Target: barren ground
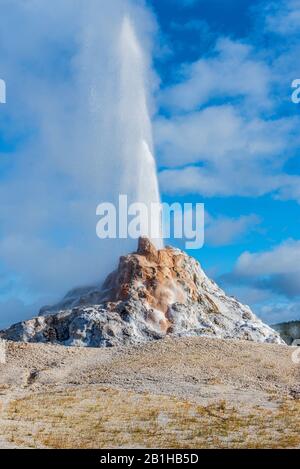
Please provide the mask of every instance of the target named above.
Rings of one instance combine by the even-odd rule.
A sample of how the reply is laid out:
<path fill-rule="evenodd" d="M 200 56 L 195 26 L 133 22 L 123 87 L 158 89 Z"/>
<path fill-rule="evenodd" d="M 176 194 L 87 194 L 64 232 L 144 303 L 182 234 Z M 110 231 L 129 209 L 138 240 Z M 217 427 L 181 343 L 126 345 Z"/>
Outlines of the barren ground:
<path fill-rule="evenodd" d="M 295 349 L 287 346 L 260 344 L 251 342 L 213 339 L 195 338 L 170 338 L 140 346 L 97 349 L 69 348 L 42 344 L 6 343 L 6 363 L 0 366 L 0 447 L 65 448 L 166 447 L 170 448 L 249 447 L 300 447 L 300 365 L 293 364 L 291 355 Z"/>

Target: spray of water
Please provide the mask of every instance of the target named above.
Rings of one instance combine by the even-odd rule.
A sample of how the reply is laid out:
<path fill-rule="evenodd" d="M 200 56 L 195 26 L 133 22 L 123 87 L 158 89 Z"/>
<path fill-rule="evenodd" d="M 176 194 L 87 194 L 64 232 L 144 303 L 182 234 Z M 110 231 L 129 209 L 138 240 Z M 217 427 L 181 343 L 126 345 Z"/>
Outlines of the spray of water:
<path fill-rule="evenodd" d="M 93 193 L 98 195 L 97 205 L 102 202 L 111 202 L 117 207 L 120 193 L 128 196 L 128 204 L 139 202 L 147 206 L 150 219 L 140 225 L 148 228 L 142 233 L 149 237 L 159 249 L 163 246 L 160 229 L 154 239 L 151 235 L 151 227 L 159 225 L 157 213 L 151 211 L 151 204 L 158 204 L 160 199 L 153 145 L 151 120 L 148 107 L 147 76 L 148 69 L 142 48 L 137 37 L 133 24 L 128 15 L 118 17 L 111 31 L 107 32 L 100 29 L 91 16 L 87 20 L 89 27 L 85 33 L 83 50 L 80 59 L 82 87 L 87 93 L 80 108 L 87 106 L 86 113 L 89 121 L 87 135 L 82 151 L 93 161 L 91 167 L 99 174 L 98 186 Z M 110 251 L 118 255 L 127 253 L 136 247 L 136 241 L 129 240 L 104 241 L 106 252 Z M 110 48 L 99 56 L 98 52 L 99 43 L 103 42 L 104 35 L 112 37 Z M 95 177 L 91 177 L 89 181 L 95 181 Z"/>
<path fill-rule="evenodd" d="M 141 201 L 147 204 L 159 201 L 147 99 L 149 63 L 147 45 L 151 44 L 153 29 L 152 18 L 143 2 L 132 0 L 80 0 L 43 2 L 4 2 L 0 0 L 2 13 L 9 18 L 9 27 L 1 28 L 1 66 L 14 92 L 15 99 L 3 107 L 8 122 L 16 122 L 16 134 L 29 131 L 30 139 L 22 138 L 16 149 L 16 156 L 0 188 L 1 199 L 7 202 L 1 205 L 1 226 L 0 255 L 8 275 L 12 274 L 12 303 L 17 298 L 27 303 L 37 301 L 39 306 L 56 301 L 70 288 L 80 285 L 99 284 L 116 266 L 120 256 L 134 250 L 138 243 L 133 239 L 101 240 L 96 236 L 96 207 L 103 202 L 111 202 L 117 205 L 119 194 L 128 194 L 131 201 Z M 20 82 L 20 65 L 38 63 L 38 67 L 26 66 L 26 78 Z M 22 319 L 22 311 L 18 303 L 13 309 L 16 318 Z M 22 206 L 23 216 L 18 218 L 13 215 L 17 206 Z M 10 305 L 1 307 L 3 311 L 10 311 Z M 14 34 L 23 25 L 22 34 Z"/>
<path fill-rule="evenodd" d="M 129 202 L 142 202 L 147 206 L 149 215 L 151 214 L 151 204 L 158 204 L 160 200 L 156 166 L 153 154 L 153 144 L 151 123 L 147 101 L 145 69 L 143 52 L 140 46 L 132 24 L 128 16 L 125 16 L 122 22 L 119 45 L 120 49 L 120 77 L 119 100 L 119 112 L 122 138 L 121 147 L 122 168 L 121 175 L 121 191 L 129 196 Z M 158 221 L 151 218 L 148 222 L 148 232 L 143 233 L 151 238 L 150 229 Z M 152 239 L 158 248 L 162 247 L 162 240 L 161 236 L 157 239 Z"/>

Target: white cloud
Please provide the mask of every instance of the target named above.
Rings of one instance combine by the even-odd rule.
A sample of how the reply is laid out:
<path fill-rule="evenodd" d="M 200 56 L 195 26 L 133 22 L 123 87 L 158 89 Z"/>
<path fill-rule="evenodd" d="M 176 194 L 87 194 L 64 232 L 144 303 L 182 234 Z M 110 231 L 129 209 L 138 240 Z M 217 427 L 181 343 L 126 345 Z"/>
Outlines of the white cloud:
<path fill-rule="evenodd" d="M 290 321 L 296 320 L 300 320 L 300 301 L 293 302 L 289 302 L 279 301 L 277 302 L 273 302 L 266 305 L 262 305 L 259 311 L 262 318 L 267 320 L 271 324 L 275 324 Z"/>
<path fill-rule="evenodd" d="M 162 170 L 160 177 L 163 191 L 169 194 L 200 194 L 204 196 L 247 196 L 254 197 L 269 194 L 278 199 L 300 201 L 299 185 L 299 175 L 292 175 L 285 172 L 285 162 L 295 155 L 300 143 L 299 135 L 300 117 L 293 113 L 288 117 L 286 113 L 282 113 L 282 105 L 286 107 L 290 101 L 291 82 L 297 75 L 297 66 L 300 47 L 299 39 L 295 38 L 298 22 L 299 0 L 268 4 L 266 9 L 262 3 L 260 10 L 252 10 L 256 16 L 259 39 L 253 35 L 247 42 L 220 37 L 213 52 L 189 64 L 183 64 L 178 75 L 178 82 L 162 90 L 161 101 L 165 117 L 156 119 L 155 134 Z M 268 42 L 260 40 L 270 33 L 271 25 L 277 28 L 283 45 L 267 46 Z"/>
<path fill-rule="evenodd" d="M 300 241 L 296 240 L 290 239 L 266 251 L 250 253 L 251 252 L 245 252 L 240 255 L 231 273 L 223 275 L 218 279 L 228 292 L 238 297 L 241 301 L 250 305 L 262 319 L 268 323 L 274 323 L 292 320 L 300 320 Z"/>
<path fill-rule="evenodd" d="M 275 193 L 279 197 L 283 197 L 283 194 L 287 187 L 296 187 L 300 182 L 300 177 L 273 173 L 266 168 L 262 168 L 257 164 L 239 165 L 232 165 L 217 167 L 210 165 L 202 167 L 200 166 L 191 166 L 181 169 L 166 169 L 160 172 L 160 180 L 161 186 L 164 192 L 171 195 L 195 194 L 208 197 L 221 196 L 234 196 L 255 197 L 262 196 L 269 193 Z"/>
<path fill-rule="evenodd" d="M 300 241 L 291 239 L 280 244 L 267 251 L 253 253 L 247 252 L 242 253 L 238 259 L 232 272 L 221 277 L 221 279 L 225 284 L 239 287 L 244 286 L 264 291 L 282 298 L 295 298 L 300 297 Z"/>
<path fill-rule="evenodd" d="M 211 57 L 202 58 L 191 64 L 184 66 L 181 72 L 180 83 L 174 85 L 164 91 L 161 100 L 161 104 L 171 110 L 184 111 L 191 111 L 207 103 L 210 99 L 223 98 L 246 97 L 249 105 L 262 106 L 269 104 L 268 100 L 270 84 L 272 77 L 271 71 L 268 65 L 255 56 L 251 46 L 240 42 L 234 41 L 228 38 L 221 38 L 217 43 L 214 53 Z"/>
<path fill-rule="evenodd" d="M 263 290 L 254 286 L 248 285 L 229 285 L 228 290 L 232 296 L 236 297 L 240 301 L 245 304 L 250 305 L 264 304 L 272 298 L 272 293 L 266 290 Z"/>
<path fill-rule="evenodd" d="M 248 234 L 258 227 L 261 221 L 261 220 L 258 216 L 253 214 L 249 215 L 241 216 L 238 218 L 233 218 L 222 216 L 214 217 L 206 213 L 205 220 L 205 243 L 212 246 L 223 246 L 231 244 L 238 241 L 242 236 L 245 241 Z"/>
<path fill-rule="evenodd" d="M 284 162 L 288 157 L 289 152 L 300 143 L 300 138 L 296 136 L 291 143 L 291 138 L 296 132 L 300 122 L 297 117 L 265 120 L 258 118 L 249 119 L 242 115 L 237 108 L 231 105 L 211 106 L 201 111 L 182 116 L 175 116 L 171 118 L 160 118 L 156 120 L 155 130 L 156 142 L 160 150 L 160 164 L 170 166 L 177 166 L 209 161 L 219 166 L 225 166 L 229 163 L 234 164 L 238 163 L 243 165 L 248 162 L 253 163 L 256 159 L 260 162 L 268 160 L 278 167 L 278 162 Z"/>
<path fill-rule="evenodd" d="M 268 251 L 256 253 L 245 252 L 238 259 L 235 270 L 237 274 L 256 277 L 256 276 L 280 274 L 288 274 L 300 272 L 300 241 L 296 240 L 288 240 Z"/>
<path fill-rule="evenodd" d="M 103 201 L 109 201 L 124 188 L 124 181 L 136 182 L 136 165 L 134 158 L 129 174 L 124 175 L 124 144 L 135 137 L 131 132 L 125 143 L 125 130 L 130 124 L 132 129 L 136 118 L 137 102 L 146 103 L 147 95 L 137 101 L 136 94 L 140 92 L 140 80 L 146 78 L 146 95 L 155 84 L 155 77 L 151 67 L 152 36 L 156 26 L 152 17 L 141 1 L 115 0 L 108 2 L 73 0 L 43 2 L 36 0 L 0 0 L 1 17 L 6 21 L 0 21 L 0 69 L 8 88 L 7 104 L 1 108 L 1 130 L 16 143 L 16 150 L 9 154 L 9 168 L 1 178 L 0 187 L 1 206 L 0 255 L 7 273 L 16 275 L 23 286 L 33 296 L 44 295 L 46 291 L 56 298 L 68 288 L 82 283 L 99 282 L 114 267 L 119 255 L 133 248 L 135 243 L 119 245 L 103 242 L 96 237 L 96 206 Z M 122 54 L 121 27 L 125 14 L 130 17 L 143 48 L 138 75 L 132 70 L 126 109 L 119 79 Z M 127 127 L 118 114 L 121 105 L 129 117 Z M 142 124 L 152 133 L 146 117 Z M 140 132 L 139 122 L 133 131 Z"/>
<path fill-rule="evenodd" d="M 267 29 L 277 34 L 285 36 L 290 36 L 295 34 L 299 35 L 300 29 L 300 0 L 287 0 L 283 2 L 272 3 L 266 6 L 266 19 L 265 24 Z"/>

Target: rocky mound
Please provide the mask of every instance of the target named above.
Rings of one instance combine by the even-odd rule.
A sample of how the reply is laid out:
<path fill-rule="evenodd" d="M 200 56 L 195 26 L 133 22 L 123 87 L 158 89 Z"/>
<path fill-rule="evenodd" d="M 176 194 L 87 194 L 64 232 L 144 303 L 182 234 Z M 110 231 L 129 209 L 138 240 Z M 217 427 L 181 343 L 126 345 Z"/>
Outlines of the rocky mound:
<path fill-rule="evenodd" d="M 140 238 L 137 252 L 120 258 L 118 269 L 108 276 L 102 287 L 92 287 L 72 290 L 60 303 L 52 307 L 46 307 L 41 310 L 39 316 L 31 320 L 19 323 L 0 333 L 1 337 L 9 340 L 31 342 L 48 342 L 65 345 L 104 347 L 125 344 L 140 343 L 162 338 L 170 334 L 178 336 L 196 336 L 205 335 L 220 338 L 244 339 L 259 342 L 282 343 L 279 334 L 266 325 L 253 314 L 249 307 L 241 304 L 234 297 L 229 297 L 211 280 L 207 277 L 196 260 L 180 250 L 169 247 L 158 251 L 147 238 Z"/>

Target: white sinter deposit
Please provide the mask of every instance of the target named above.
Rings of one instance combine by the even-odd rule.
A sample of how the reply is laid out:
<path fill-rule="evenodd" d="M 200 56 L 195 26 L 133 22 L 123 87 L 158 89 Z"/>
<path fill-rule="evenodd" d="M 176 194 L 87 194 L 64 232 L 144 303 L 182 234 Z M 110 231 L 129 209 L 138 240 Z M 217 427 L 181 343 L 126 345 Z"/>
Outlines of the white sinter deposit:
<path fill-rule="evenodd" d="M 218 338 L 243 339 L 258 342 L 283 343 L 278 333 L 265 324 L 253 314 L 249 307 L 241 304 L 234 297 L 229 297 L 211 280 L 207 277 L 197 261 L 180 250 L 169 247 L 158 251 L 147 238 L 140 238 L 138 252 L 121 257 L 117 270 L 110 274 L 102 286 L 77 289 L 73 290 L 58 305 L 43 308 L 38 317 L 15 325 L 0 333 L 1 337 L 9 340 L 33 342 L 48 342 L 65 345 L 104 347 L 118 345 L 141 343 L 162 338 L 167 335 L 182 336 L 197 336 L 204 335 Z"/>

